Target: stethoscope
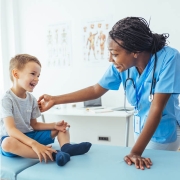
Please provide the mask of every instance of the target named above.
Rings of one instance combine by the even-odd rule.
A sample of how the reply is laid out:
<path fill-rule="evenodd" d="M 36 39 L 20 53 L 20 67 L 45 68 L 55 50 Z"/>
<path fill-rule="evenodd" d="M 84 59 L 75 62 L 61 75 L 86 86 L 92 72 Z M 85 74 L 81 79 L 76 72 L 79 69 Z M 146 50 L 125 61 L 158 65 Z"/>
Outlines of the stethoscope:
<path fill-rule="evenodd" d="M 157 62 L 157 53 L 155 53 L 155 60 L 153 70 L 152 80 L 151 85 L 150 91 L 149 98 L 148 97 L 149 102 L 152 102 L 154 97 L 153 90 L 155 86 L 156 82 L 155 75 L 156 66 Z M 131 77 L 130 79 L 130 73 L 129 68 L 127 72 L 128 74 L 127 78 L 128 77 L 125 81 L 124 88 L 125 94 L 124 107 L 126 110 L 126 86 L 128 81 L 131 81 L 134 89 L 136 88 L 135 85 L 134 81 Z"/>

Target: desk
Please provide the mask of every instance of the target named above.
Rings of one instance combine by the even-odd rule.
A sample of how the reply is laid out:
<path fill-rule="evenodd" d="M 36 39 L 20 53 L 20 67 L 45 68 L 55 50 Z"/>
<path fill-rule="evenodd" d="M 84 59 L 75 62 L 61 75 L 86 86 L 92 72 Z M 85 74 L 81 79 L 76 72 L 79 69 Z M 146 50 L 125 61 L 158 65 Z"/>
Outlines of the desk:
<path fill-rule="evenodd" d="M 95 113 L 87 111 L 86 108 L 69 108 L 59 109 L 51 108 L 51 109 L 47 111 L 42 114 L 42 118 L 43 122 L 45 122 L 45 118 L 44 116 L 45 114 L 52 115 L 74 116 L 97 117 L 115 117 L 124 118 L 126 121 L 125 139 L 125 143 L 124 144 L 127 148 L 128 144 L 129 136 L 129 125 L 130 117 L 134 116 L 133 115 L 133 111 L 128 112 L 128 113 L 124 111 L 116 111 L 100 113 Z"/>

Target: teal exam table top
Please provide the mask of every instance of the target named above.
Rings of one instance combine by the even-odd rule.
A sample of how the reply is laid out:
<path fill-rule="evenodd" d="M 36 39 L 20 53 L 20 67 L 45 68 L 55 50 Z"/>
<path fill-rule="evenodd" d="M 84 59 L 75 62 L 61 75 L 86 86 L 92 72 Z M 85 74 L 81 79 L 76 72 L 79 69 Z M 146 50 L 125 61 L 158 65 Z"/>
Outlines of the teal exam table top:
<path fill-rule="evenodd" d="M 11 158 L 5 157 L 1 155 L 1 174 L 0 178 L 3 180 L 68 180 L 117 180 L 139 180 L 143 179 L 148 180 L 154 180 L 158 179 L 167 180 L 176 180 L 180 179 L 180 152 L 165 151 L 159 150 L 145 150 L 143 154 L 144 157 L 150 157 L 153 162 L 153 166 L 149 169 L 141 170 L 136 169 L 134 165 L 128 166 L 123 160 L 124 156 L 130 152 L 130 148 L 126 147 L 103 145 L 97 145 L 93 144 L 89 152 L 83 155 L 70 157 L 72 158 L 65 166 L 57 166 L 55 162 L 50 162 L 46 163 L 44 162 L 40 163 L 35 159 L 27 159 L 19 157 L 17 158 Z M 52 147 L 58 150 L 58 145 L 56 144 Z"/>

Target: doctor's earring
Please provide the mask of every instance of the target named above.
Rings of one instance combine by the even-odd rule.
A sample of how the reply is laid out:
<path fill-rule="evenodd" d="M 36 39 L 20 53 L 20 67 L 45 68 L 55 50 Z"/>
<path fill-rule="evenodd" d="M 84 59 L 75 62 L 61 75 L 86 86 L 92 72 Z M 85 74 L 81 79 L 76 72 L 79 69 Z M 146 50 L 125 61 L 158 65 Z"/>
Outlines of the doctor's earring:
<path fill-rule="evenodd" d="M 138 53 L 134 53 L 134 58 L 138 59 L 136 58 L 138 58 Z"/>

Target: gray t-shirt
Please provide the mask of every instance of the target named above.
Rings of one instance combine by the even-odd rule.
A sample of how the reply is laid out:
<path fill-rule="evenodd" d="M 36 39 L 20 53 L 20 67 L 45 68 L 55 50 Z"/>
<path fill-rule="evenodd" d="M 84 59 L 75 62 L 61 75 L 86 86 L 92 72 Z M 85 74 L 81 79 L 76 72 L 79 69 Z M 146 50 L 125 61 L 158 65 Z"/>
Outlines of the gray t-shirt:
<path fill-rule="evenodd" d="M 38 106 L 37 101 L 33 95 L 28 92 L 26 94 L 26 98 L 24 99 L 18 97 L 10 90 L 8 90 L 2 98 L 0 104 L 0 122 L 1 130 L 0 137 L 8 135 L 4 124 L 3 118 L 9 117 L 13 117 L 14 119 L 15 124 L 16 128 L 22 132 L 23 133 L 25 133 L 33 131 L 33 129 L 30 125 L 30 123 L 31 119 L 35 119 L 39 117 L 41 114 Z"/>

